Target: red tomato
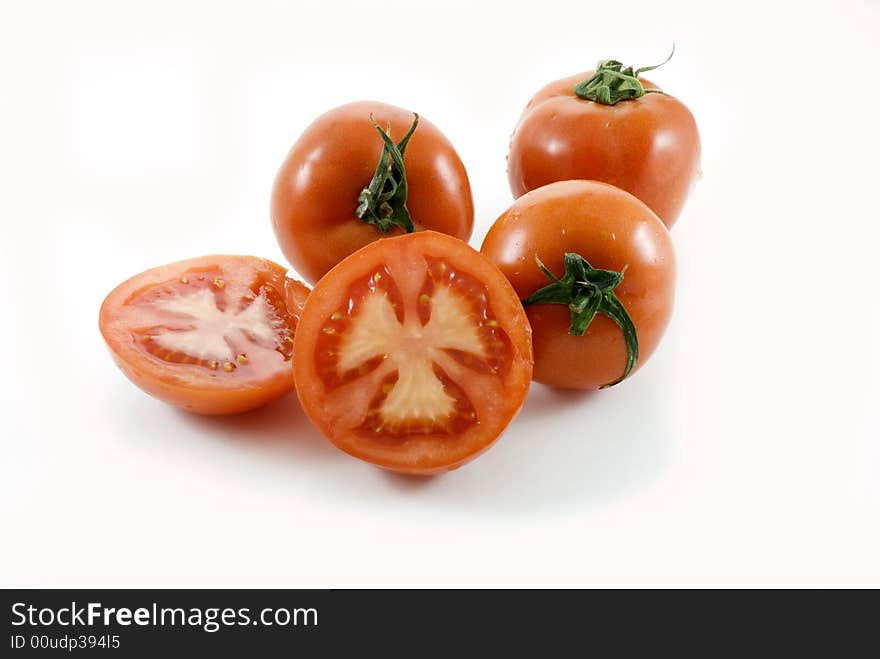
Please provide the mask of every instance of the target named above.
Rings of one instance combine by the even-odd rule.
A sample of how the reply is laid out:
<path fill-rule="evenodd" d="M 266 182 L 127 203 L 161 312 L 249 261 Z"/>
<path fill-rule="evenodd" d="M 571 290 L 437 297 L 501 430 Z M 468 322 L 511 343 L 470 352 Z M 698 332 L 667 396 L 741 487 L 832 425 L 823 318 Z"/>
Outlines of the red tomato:
<path fill-rule="evenodd" d="M 286 269 L 268 260 L 247 256 L 204 256 L 148 270 L 118 285 L 106 298 L 100 310 L 99 328 L 118 366 L 129 379 L 150 395 L 192 412 L 211 415 L 237 413 L 256 408 L 290 391 L 294 385 L 292 361 L 294 331 L 309 289 L 301 283 L 285 276 Z"/>
<path fill-rule="evenodd" d="M 613 105 L 579 96 L 574 92 L 577 84 L 594 80 L 580 89 L 586 97 L 601 96 L 599 88 L 604 81 L 593 70 L 549 83 L 531 99 L 521 117 L 511 139 L 508 161 L 508 178 L 514 197 L 555 181 L 581 179 L 607 182 L 631 193 L 648 205 L 669 228 L 674 224 L 699 173 L 701 147 L 696 122 L 687 107 L 675 97 L 664 93 L 649 93 L 633 98 L 633 89 L 614 89 L 626 81 L 615 76 L 610 78 L 610 102 L 624 97 Z M 654 83 L 630 75 L 629 87 L 641 86 L 646 90 L 656 90 Z M 613 62 L 608 66 L 635 74 Z"/>
<path fill-rule="evenodd" d="M 593 389 L 613 384 L 645 362 L 659 344 L 672 313 L 674 295 L 675 255 L 668 231 L 656 215 L 634 196 L 607 184 L 585 181 L 565 181 L 544 186 L 522 196 L 493 224 L 482 246 L 482 252 L 502 269 L 521 299 L 532 302 L 544 288 L 543 302 L 535 301 L 525 308 L 533 329 L 534 380 L 563 388 Z M 636 355 L 628 354 L 625 315 L 629 318 L 637 343 Z M 569 280 L 567 276 L 580 262 L 566 254 L 580 256 L 590 267 Z M 588 321 L 582 335 L 571 334 L 574 320 Z M 560 282 L 554 282 L 535 262 L 538 258 Z M 596 317 L 589 318 L 590 302 L 600 305 Z M 622 327 L 612 317 L 623 319 Z"/>
<path fill-rule="evenodd" d="M 313 283 L 349 254 L 381 237 L 402 234 L 411 219 L 411 230 L 431 229 L 468 240 L 473 228 L 473 204 L 469 182 L 464 166 L 452 145 L 436 127 L 421 117 L 408 142 L 401 143 L 414 124 L 414 114 L 396 107 L 376 102 L 357 102 L 338 107 L 321 116 L 307 128 L 289 152 L 275 180 L 272 196 L 272 221 L 280 247 L 298 273 Z M 394 161 L 377 127 L 389 132 L 392 147 L 401 147 L 404 167 Z"/>
<path fill-rule="evenodd" d="M 462 241 L 436 232 L 421 232 L 374 242 L 343 261 L 318 282 L 303 311 L 295 340 L 295 372 L 298 396 L 307 415 L 329 440 L 345 452 L 379 466 L 400 472 L 423 474 L 456 468 L 491 446 L 521 407 L 531 381 L 532 359 L 529 324 L 518 298 L 498 268 Z"/>

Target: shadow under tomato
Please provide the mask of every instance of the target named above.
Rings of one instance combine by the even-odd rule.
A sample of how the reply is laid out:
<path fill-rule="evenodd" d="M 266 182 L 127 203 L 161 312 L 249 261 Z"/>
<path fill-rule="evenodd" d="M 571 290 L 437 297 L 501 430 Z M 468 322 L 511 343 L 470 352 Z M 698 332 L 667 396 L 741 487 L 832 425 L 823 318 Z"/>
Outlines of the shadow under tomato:
<path fill-rule="evenodd" d="M 519 415 L 495 445 L 473 461 L 452 472 L 430 476 L 409 476 L 382 470 L 345 455 L 324 438 L 307 419 L 294 393 L 253 412 L 224 417 L 207 417 L 169 410 L 196 436 L 181 442 L 179 436 L 161 437 L 168 427 L 160 423 L 155 434 L 149 430 L 156 408 L 142 416 L 144 434 L 195 462 L 206 460 L 221 473 L 229 472 L 281 490 L 342 508 L 387 509 L 397 506 L 473 516 L 510 515 L 564 516 L 635 495 L 662 476 L 669 464 L 670 410 L 669 394 L 659 368 L 617 388 L 598 392 L 567 391 L 534 384 Z"/>
<path fill-rule="evenodd" d="M 427 490 L 432 487 L 437 486 L 444 477 L 445 474 L 417 475 L 398 473 L 387 470 L 381 470 L 381 474 L 390 486 L 404 494 L 409 493 L 414 493 Z"/>
<path fill-rule="evenodd" d="M 661 477 L 669 464 L 668 421 L 663 389 L 651 383 L 646 378 L 626 389 L 590 392 L 561 390 L 534 383 L 522 411 L 498 442 L 481 457 L 448 474 L 424 478 L 387 474 L 385 481 L 395 491 L 433 508 L 454 509 L 473 514 L 539 514 L 543 517 L 569 513 L 633 495 Z"/>
<path fill-rule="evenodd" d="M 404 493 L 427 490 L 433 487 L 440 486 L 443 480 L 461 469 L 472 467 L 476 460 L 480 460 L 484 456 L 479 456 L 472 461 L 455 470 L 426 475 L 416 475 L 399 473 L 383 469 L 379 471 L 391 487 Z M 562 407 L 571 404 L 577 404 L 581 400 L 593 396 L 596 392 L 545 388 L 548 392 L 552 392 L 552 404 Z M 541 410 L 538 414 L 552 413 L 552 410 Z M 504 435 L 499 441 L 503 441 Z M 542 385 L 533 385 L 539 387 Z"/>
<path fill-rule="evenodd" d="M 551 414 L 558 409 L 566 409 L 574 405 L 588 405 L 601 398 L 603 392 L 595 390 L 581 390 L 556 388 L 533 382 L 529 397 L 523 408 L 529 407 L 530 413 L 543 414 Z"/>
<path fill-rule="evenodd" d="M 295 393 L 290 393 L 280 399 L 255 410 L 235 415 L 221 416 L 194 415 L 181 410 L 176 411 L 188 425 L 203 429 L 214 437 L 237 442 L 244 442 L 277 452 L 297 461 L 321 460 L 334 456 L 339 453 L 314 427 L 306 417 L 300 406 Z"/>

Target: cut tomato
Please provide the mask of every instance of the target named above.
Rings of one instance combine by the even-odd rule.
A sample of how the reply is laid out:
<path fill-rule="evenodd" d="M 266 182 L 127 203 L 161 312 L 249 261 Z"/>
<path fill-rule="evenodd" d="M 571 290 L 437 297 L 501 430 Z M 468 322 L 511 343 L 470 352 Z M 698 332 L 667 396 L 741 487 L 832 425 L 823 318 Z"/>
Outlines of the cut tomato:
<path fill-rule="evenodd" d="M 270 261 L 248 256 L 204 256 L 148 270 L 122 283 L 107 296 L 100 311 L 100 330 L 115 360 L 125 375 L 144 391 L 164 401 L 199 414 L 230 414 L 256 408 L 290 391 L 294 385 L 292 365 L 293 338 L 299 316 L 310 289 L 285 275 L 287 269 Z"/>
<path fill-rule="evenodd" d="M 527 392 L 532 372 L 531 336 L 528 321 L 516 293 L 496 266 L 460 240 L 434 232 L 421 232 L 374 242 L 344 260 L 318 282 L 304 309 L 295 340 L 295 372 L 298 394 L 305 411 L 318 428 L 341 450 L 379 466 L 406 473 L 428 473 L 455 468 L 479 454 L 495 441 L 520 408 Z"/>

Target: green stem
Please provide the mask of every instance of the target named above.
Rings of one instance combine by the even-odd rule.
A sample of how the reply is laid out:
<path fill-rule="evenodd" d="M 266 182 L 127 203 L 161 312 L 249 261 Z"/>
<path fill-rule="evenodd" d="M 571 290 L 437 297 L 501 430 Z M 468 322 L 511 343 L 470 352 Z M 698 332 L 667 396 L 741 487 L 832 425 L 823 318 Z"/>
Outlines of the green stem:
<path fill-rule="evenodd" d="M 557 277 L 535 256 L 536 263 L 551 282 L 522 301 L 524 306 L 535 304 L 566 304 L 570 311 L 569 335 L 583 336 L 595 316 L 600 313 L 610 318 L 622 329 L 627 349 L 627 358 L 624 372 L 620 378 L 602 387 L 606 388 L 619 383 L 629 375 L 638 360 L 638 341 L 636 328 L 625 307 L 613 291 L 623 280 L 626 267 L 619 271 L 595 269 L 578 253 L 565 253 L 564 258 L 564 274 L 562 278 Z"/>
<path fill-rule="evenodd" d="M 414 119 L 408 131 L 401 141 L 395 144 L 389 135 L 390 125 L 385 131 L 377 124 L 372 115 L 370 119 L 383 141 L 383 149 L 374 175 L 368 186 L 364 188 L 358 197 L 357 217 L 366 223 L 375 226 L 384 234 L 396 227 L 403 228 L 408 234 L 414 231 L 413 223 L 406 205 L 408 190 L 404 160 L 404 153 L 407 145 L 418 125 L 419 117 L 414 112 Z"/>
<path fill-rule="evenodd" d="M 646 90 L 638 77 L 644 72 L 654 70 L 667 63 L 673 56 L 675 49 L 674 43 L 672 49 L 666 60 L 662 63 L 637 69 L 626 67 L 620 62 L 615 60 L 603 60 L 599 62 L 593 75 L 589 78 L 576 84 L 573 91 L 578 97 L 607 105 L 614 105 L 623 100 L 637 99 L 648 93 L 664 93 L 657 89 Z"/>

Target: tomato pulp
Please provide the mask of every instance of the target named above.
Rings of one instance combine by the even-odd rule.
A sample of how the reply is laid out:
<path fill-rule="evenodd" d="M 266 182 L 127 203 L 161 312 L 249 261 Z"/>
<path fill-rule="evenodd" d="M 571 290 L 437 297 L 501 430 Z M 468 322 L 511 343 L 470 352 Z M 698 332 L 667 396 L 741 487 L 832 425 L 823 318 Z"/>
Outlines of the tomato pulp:
<path fill-rule="evenodd" d="M 293 339 L 299 315 L 310 290 L 301 283 L 286 277 L 286 269 L 270 261 L 248 256 L 204 256 L 148 270 L 119 285 L 104 299 L 99 318 L 100 330 L 117 364 L 126 376 L 142 390 L 164 401 L 192 412 L 211 415 L 235 413 L 252 409 L 290 392 L 294 385 L 292 365 Z"/>
<path fill-rule="evenodd" d="M 491 446 L 521 407 L 531 380 L 532 358 L 529 324 L 519 300 L 499 269 L 460 240 L 434 232 L 421 232 L 374 242 L 343 261 L 318 282 L 303 311 L 295 340 L 295 372 L 298 396 L 308 417 L 339 449 L 373 464 L 400 472 L 423 474 L 456 468 Z"/>

